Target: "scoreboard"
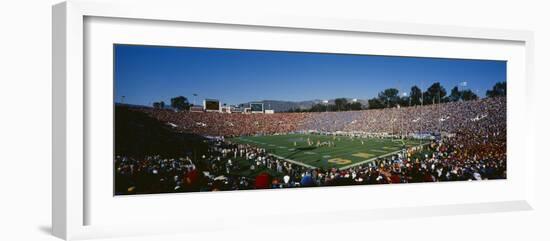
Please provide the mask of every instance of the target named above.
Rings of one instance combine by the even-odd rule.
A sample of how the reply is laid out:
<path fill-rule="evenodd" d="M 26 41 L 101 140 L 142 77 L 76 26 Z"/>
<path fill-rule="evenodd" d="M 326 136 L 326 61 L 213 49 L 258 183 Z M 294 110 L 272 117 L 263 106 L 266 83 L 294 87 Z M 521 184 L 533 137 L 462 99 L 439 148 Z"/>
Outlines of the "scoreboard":
<path fill-rule="evenodd" d="M 250 108 L 252 113 L 263 113 L 264 111 L 264 104 L 262 103 L 250 103 Z"/>
<path fill-rule="evenodd" d="M 215 99 L 205 99 L 203 102 L 204 109 L 205 111 L 218 112 L 220 111 L 220 101 Z"/>

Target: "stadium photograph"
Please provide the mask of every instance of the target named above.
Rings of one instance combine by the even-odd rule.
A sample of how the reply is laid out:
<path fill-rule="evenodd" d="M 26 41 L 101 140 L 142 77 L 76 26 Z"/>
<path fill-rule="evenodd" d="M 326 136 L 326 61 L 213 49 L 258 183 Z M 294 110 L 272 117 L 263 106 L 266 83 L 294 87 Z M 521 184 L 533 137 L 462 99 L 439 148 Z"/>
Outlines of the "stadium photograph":
<path fill-rule="evenodd" d="M 114 44 L 114 154 L 113 159 L 114 195 L 296 188 L 386 184 L 429 183 L 455 181 L 479 181 L 506 179 L 506 61 L 301 52 Z"/>

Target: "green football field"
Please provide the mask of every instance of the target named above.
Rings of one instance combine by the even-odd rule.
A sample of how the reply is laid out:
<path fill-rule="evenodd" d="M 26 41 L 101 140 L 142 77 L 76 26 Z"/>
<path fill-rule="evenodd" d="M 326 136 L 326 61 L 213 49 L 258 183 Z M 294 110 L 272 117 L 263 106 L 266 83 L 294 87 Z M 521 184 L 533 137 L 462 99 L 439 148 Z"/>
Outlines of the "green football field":
<path fill-rule="evenodd" d="M 343 169 L 369 162 L 379 157 L 387 156 L 400 151 L 405 146 L 409 147 L 421 145 L 420 141 L 416 140 L 410 140 L 375 138 L 366 138 L 338 136 L 331 136 L 312 134 L 290 134 L 286 135 L 256 136 L 245 136 L 228 139 L 233 142 L 252 145 L 266 149 L 269 153 L 279 158 L 301 165 L 309 167 L 330 168 L 334 167 Z M 318 145 L 318 143 L 324 143 L 324 145 Z"/>

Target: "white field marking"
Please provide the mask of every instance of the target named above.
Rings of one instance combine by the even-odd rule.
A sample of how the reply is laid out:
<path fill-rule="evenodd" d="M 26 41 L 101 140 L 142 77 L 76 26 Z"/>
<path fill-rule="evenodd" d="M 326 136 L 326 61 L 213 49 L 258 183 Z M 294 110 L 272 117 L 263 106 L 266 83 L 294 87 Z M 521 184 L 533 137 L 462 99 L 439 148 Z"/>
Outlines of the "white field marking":
<path fill-rule="evenodd" d="M 350 165 L 339 168 L 340 170 L 347 169 L 353 167 L 369 162 L 373 161 L 379 158 L 381 158 L 392 155 L 399 153 L 402 150 L 398 150 L 393 152 L 371 158 L 366 160 L 351 164 Z"/>
<path fill-rule="evenodd" d="M 393 152 L 378 156 L 362 161 L 356 163 L 350 164 L 350 165 L 339 168 L 341 170 L 347 169 L 353 167 L 366 163 L 376 160 L 376 159 L 385 157 L 396 154 L 402 151 L 401 149 Z M 419 145 L 420 146 L 428 145 L 430 143 L 425 143 L 427 144 Z"/>
<path fill-rule="evenodd" d="M 282 160 L 284 160 L 291 163 L 302 166 L 312 169 L 316 169 L 318 167 L 313 166 L 300 162 L 299 162 L 289 159 L 276 155 L 277 154 L 268 153 L 268 155 L 270 155 Z"/>
<path fill-rule="evenodd" d="M 332 155 L 336 157 L 337 156 L 346 155 L 350 155 L 357 152 L 358 151 L 342 150 L 337 151 L 339 150 L 335 151 L 331 151 L 327 153 Z M 386 153 L 386 151 L 383 151 L 383 153 Z"/>

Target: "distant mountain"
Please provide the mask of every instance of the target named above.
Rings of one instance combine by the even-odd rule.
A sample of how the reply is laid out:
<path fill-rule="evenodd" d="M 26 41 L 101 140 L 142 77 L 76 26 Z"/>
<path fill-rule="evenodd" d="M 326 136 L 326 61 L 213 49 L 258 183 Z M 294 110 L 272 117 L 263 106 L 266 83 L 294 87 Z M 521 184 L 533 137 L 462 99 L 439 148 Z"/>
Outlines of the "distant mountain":
<path fill-rule="evenodd" d="M 310 109 L 314 105 L 319 104 L 323 104 L 323 100 L 315 99 L 316 100 L 294 101 L 268 100 L 252 101 L 240 104 L 237 106 L 249 107 L 250 103 L 264 103 L 264 109 L 271 109 L 277 112 L 285 112 L 294 109 Z M 144 108 L 149 109 L 154 108 L 150 106 L 121 103 L 118 102 L 114 105 L 118 107 L 140 108 Z M 363 99 L 357 99 L 357 102 L 361 103 L 365 109 L 368 105 L 368 101 Z M 331 99 L 327 102 L 332 105 L 335 104 L 335 99 Z M 346 98 L 348 102 L 352 102 L 354 98 Z M 170 105 L 166 105 L 164 109 L 172 109 Z"/>
<path fill-rule="evenodd" d="M 288 101 L 272 100 L 268 100 L 252 101 L 240 104 L 240 106 L 248 107 L 252 103 L 264 103 L 264 109 L 272 109 L 276 112 L 283 112 L 288 111 L 292 109 L 310 109 L 313 105 L 323 103 L 323 100 L 315 99 L 317 100 L 295 101 Z M 366 107 L 368 104 L 368 100 L 358 99 L 356 100 Z M 335 99 L 328 100 L 329 104 L 334 104 Z M 346 98 L 348 102 L 352 102 L 354 98 Z"/>
<path fill-rule="evenodd" d="M 138 108 L 142 108 L 149 109 L 153 108 L 151 106 L 141 105 L 131 104 L 125 103 L 115 102 L 115 106 L 117 107 L 121 107 Z"/>

